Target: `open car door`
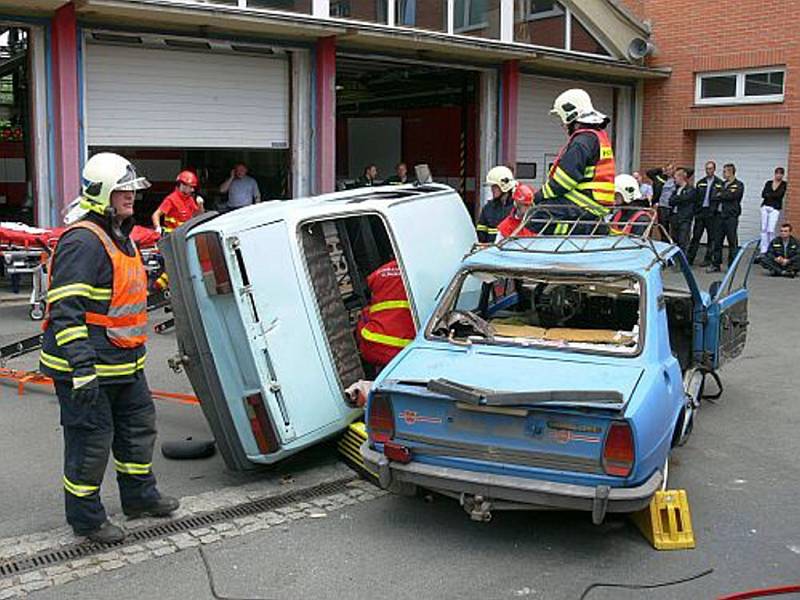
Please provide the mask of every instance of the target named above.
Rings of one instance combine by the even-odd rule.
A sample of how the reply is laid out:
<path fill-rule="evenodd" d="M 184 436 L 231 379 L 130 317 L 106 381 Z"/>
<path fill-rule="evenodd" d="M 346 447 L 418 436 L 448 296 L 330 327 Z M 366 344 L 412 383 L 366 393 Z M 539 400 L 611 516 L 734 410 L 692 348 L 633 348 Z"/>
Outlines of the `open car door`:
<path fill-rule="evenodd" d="M 721 283 L 712 285 L 710 292 L 711 302 L 708 312 L 708 323 L 705 333 L 705 350 L 709 365 L 715 370 L 729 360 L 738 357 L 743 351 L 746 342 L 749 323 L 748 316 L 748 295 L 747 283 L 758 247 L 758 240 L 751 240 L 742 247 Z"/>

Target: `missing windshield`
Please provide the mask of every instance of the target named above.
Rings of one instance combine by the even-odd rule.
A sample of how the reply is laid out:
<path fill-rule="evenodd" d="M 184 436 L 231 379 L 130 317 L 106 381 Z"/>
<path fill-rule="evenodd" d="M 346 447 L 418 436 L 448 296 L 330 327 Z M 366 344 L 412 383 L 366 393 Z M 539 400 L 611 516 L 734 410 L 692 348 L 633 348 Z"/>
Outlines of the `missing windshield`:
<path fill-rule="evenodd" d="M 641 345 L 641 285 L 635 277 L 628 275 L 559 275 L 532 273 L 511 273 L 484 270 L 461 273 L 446 295 L 432 320 L 427 333 L 429 337 L 460 345 L 477 343 L 519 346 L 536 346 L 631 355 L 637 354 Z"/>

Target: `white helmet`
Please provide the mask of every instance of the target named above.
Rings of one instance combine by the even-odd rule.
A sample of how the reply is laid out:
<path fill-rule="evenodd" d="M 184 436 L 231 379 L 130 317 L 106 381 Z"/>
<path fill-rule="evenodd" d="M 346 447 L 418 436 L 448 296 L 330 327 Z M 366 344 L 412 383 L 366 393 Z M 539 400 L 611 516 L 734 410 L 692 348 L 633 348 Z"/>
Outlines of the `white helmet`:
<path fill-rule="evenodd" d="M 628 174 L 620 174 L 615 177 L 615 193 L 620 195 L 624 204 L 629 204 L 636 200 L 639 200 L 643 197 L 638 183 L 634 177 Z"/>
<path fill-rule="evenodd" d="M 512 172 L 508 167 L 501 165 L 493 167 L 487 174 L 486 181 L 487 184 L 498 186 L 502 193 L 510 192 L 516 187 L 517 183 Z"/>
<path fill-rule="evenodd" d="M 551 114 L 557 114 L 561 120 L 562 124 L 567 125 L 574 122 L 580 122 L 590 124 L 603 124 L 608 120 L 607 116 L 594 109 L 590 96 L 584 89 L 568 89 L 562 93 L 555 99 Z"/>
<path fill-rule="evenodd" d="M 98 153 L 90 158 L 86 163 L 82 173 L 82 191 L 80 201 L 80 208 L 87 211 L 92 211 L 104 216 L 110 205 L 111 194 L 115 191 L 135 191 L 149 188 L 150 184 L 146 178 L 138 176 L 134 167 L 128 160 L 121 156 L 113 153 Z"/>

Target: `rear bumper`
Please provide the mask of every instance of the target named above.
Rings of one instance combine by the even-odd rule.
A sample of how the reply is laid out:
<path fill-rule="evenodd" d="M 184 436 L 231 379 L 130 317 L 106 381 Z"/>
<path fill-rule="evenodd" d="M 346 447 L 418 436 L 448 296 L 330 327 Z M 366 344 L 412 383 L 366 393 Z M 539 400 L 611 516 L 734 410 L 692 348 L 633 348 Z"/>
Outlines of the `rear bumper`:
<path fill-rule="evenodd" d="M 533 508 L 542 507 L 573 510 L 590 511 L 596 524 L 601 523 L 607 513 L 626 513 L 635 512 L 647 506 L 662 483 L 662 474 L 658 470 L 644 483 L 636 487 L 614 488 L 605 485 L 595 486 L 584 486 L 511 476 L 491 474 L 414 462 L 403 464 L 391 461 L 383 455 L 368 447 L 368 441 L 361 445 L 361 454 L 368 468 L 378 475 L 380 487 L 387 489 L 394 482 L 412 484 L 436 491 L 477 496 L 489 501 L 502 501 L 527 505 Z"/>

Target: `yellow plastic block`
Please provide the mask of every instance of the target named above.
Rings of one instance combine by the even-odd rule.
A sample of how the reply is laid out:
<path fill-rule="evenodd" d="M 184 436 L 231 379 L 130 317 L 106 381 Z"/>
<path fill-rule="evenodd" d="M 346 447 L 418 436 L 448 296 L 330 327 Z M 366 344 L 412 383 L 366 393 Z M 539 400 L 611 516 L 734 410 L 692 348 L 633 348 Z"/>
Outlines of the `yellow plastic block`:
<path fill-rule="evenodd" d="M 367 468 L 360 453 L 361 444 L 368 439 L 364 422 L 357 422 L 350 425 L 338 442 L 338 449 L 344 460 L 353 467 L 373 477 L 377 477 L 377 475 Z"/>
<path fill-rule="evenodd" d="M 695 548 L 695 541 L 687 495 L 685 490 L 666 490 L 656 492 L 648 507 L 632 515 L 633 520 L 643 534 L 656 550 L 668 550 L 691 549 Z"/>

